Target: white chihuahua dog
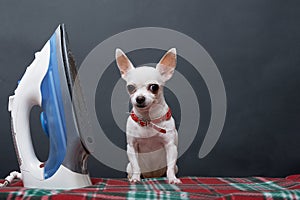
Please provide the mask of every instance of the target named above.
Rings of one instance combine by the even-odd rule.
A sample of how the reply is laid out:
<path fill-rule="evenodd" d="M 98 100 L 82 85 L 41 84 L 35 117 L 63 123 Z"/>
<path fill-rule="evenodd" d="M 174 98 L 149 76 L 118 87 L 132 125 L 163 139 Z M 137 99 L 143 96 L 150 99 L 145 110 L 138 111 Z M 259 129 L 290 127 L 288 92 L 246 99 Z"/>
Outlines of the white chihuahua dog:
<path fill-rule="evenodd" d="M 176 49 L 172 48 L 165 54 L 155 68 L 146 66 L 135 68 L 131 62 L 122 50 L 116 48 L 116 61 L 122 77 L 127 83 L 127 88 L 133 108 L 127 121 L 126 131 L 127 141 L 127 153 L 129 161 L 127 168 L 128 177 L 129 181 L 134 182 L 140 181 L 141 177 L 146 178 L 167 176 L 169 183 L 176 184 L 181 182 L 176 176 L 178 169 L 176 165 L 177 157 L 178 134 L 176 129 L 174 120 L 171 115 L 171 111 L 165 101 L 163 93 L 163 87 L 166 81 L 170 79 L 174 72 L 176 64 Z"/>

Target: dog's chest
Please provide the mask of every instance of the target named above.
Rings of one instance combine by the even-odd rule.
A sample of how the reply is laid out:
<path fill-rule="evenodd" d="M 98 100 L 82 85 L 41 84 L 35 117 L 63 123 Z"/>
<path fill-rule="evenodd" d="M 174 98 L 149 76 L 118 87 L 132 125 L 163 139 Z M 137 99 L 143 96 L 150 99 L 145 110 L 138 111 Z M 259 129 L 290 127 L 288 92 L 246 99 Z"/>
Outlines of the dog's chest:
<path fill-rule="evenodd" d="M 138 148 L 138 152 L 141 153 L 147 153 L 151 152 L 164 148 L 164 142 L 163 138 L 160 137 L 156 135 L 156 136 L 151 137 L 147 138 L 136 138 L 134 139 L 136 144 Z"/>
<path fill-rule="evenodd" d="M 151 127 L 145 126 L 141 126 L 138 124 L 134 122 L 129 122 L 127 125 L 127 135 L 128 143 L 132 143 L 138 146 L 139 152 L 147 152 L 157 150 L 164 147 L 165 143 L 167 142 L 167 138 L 165 134 L 160 132 L 156 130 Z"/>

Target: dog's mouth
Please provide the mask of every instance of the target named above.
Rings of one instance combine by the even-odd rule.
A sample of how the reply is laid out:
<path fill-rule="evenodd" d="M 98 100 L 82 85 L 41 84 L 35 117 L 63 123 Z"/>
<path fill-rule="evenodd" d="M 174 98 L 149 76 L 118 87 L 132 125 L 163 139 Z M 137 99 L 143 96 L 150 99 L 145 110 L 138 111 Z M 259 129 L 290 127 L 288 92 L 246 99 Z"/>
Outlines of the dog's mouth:
<path fill-rule="evenodd" d="M 132 105 L 137 108 L 143 110 L 149 109 L 152 105 L 154 103 L 150 101 L 146 101 L 146 100 L 142 102 L 135 102 L 137 101 L 132 102 Z"/>
<path fill-rule="evenodd" d="M 145 108 L 148 107 L 144 104 L 137 104 L 135 105 L 139 108 Z"/>
<path fill-rule="evenodd" d="M 150 104 L 149 104 L 145 102 L 143 103 L 139 103 L 141 104 L 137 103 L 133 104 L 133 106 L 141 110 L 145 110 L 150 108 L 149 107 L 152 105 Z"/>
<path fill-rule="evenodd" d="M 155 101 L 157 100 L 148 101 L 150 100 L 146 101 L 145 101 L 141 103 L 135 102 L 132 103 L 133 106 L 141 110 L 146 110 L 151 108 L 149 107 L 151 107 L 158 102 Z"/>

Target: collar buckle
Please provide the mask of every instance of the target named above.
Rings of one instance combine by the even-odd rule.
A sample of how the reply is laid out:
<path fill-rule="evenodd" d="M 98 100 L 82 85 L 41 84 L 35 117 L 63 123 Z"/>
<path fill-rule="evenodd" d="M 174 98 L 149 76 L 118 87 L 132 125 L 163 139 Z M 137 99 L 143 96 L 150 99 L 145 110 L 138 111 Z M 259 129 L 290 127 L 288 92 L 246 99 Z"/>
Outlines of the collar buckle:
<path fill-rule="evenodd" d="M 132 110 L 130 114 L 131 118 L 141 126 L 148 126 L 162 133 L 166 133 L 166 130 L 157 126 L 156 123 L 160 123 L 160 122 L 169 120 L 172 116 L 171 109 L 169 108 L 167 112 L 164 116 L 161 117 L 150 121 L 146 121 L 142 119 L 139 118 Z"/>

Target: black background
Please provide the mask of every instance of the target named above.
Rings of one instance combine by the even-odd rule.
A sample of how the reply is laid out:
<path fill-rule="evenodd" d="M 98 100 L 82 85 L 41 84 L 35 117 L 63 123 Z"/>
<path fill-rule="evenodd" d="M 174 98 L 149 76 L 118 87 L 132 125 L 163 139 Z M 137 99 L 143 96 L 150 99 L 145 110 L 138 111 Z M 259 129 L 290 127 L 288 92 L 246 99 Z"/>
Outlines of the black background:
<path fill-rule="evenodd" d="M 77 0 L 67 1 L 9 0 L 11 1 L 0 1 L 0 87 L 1 94 L 0 101 L 1 136 L 0 144 L 0 177 L 4 177 L 12 170 L 19 169 L 10 132 L 10 116 L 7 110 L 8 96 L 12 94 L 26 67 L 32 62 L 35 52 L 39 50 L 49 38 L 59 23 L 66 23 L 70 45 L 79 66 L 90 51 L 102 41 L 115 34 L 132 28 L 152 26 L 174 29 L 191 37 L 203 46 L 215 62 L 222 76 L 226 90 L 228 107 L 226 121 L 221 137 L 212 152 L 201 160 L 197 155 L 209 122 L 210 112 L 209 96 L 201 77 L 193 77 L 190 73 L 185 73 L 187 80 L 191 75 L 191 81 L 199 98 L 203 97 L 201 108 L 204 112 L 197 137 L 189 149 L 178 161 L 181 176 L 251 176 L 255 175 L 268 176 L 284 176 L 300 172 L 300 103 L 300 25 L 300 1 L 288 0 L 284 1 L 274 0 L 182 1 L 171 0 L 161 1 L 143 0 L 145 1 Z M 31 127 L 38 157 L 43 161 L 47 158 L 48 142 L 39 125 L 39 108 L 35 107 L 31 115 Z M 116 171 L 90 158 L 89 167 L 91 176 L 104 177 L 125 177 L 125 173 Z M 101 99 L 101 87 L 98 87 L 96 98 L 98 111 L 108 106 L 108 101 Z M 125 135 L 120 132 L 110 138 L 118 145 L 125 146 Z M 150 60 L 157 61 L 163 52 L 149 51 Z M 107 76 L 117 77 L 116 68 L 106 71 Z M 185 61 L 179 58 L 178 64 L 185 65 Z M 138 63 L 138 56 L 132 55 Z M 110 121 L 109 126 L 114 126 L 114 122 Z M 195 81 L 199 79 L 199 87 Z M 179 105 L 175 101 L 173 106 Z M 174 95 L 167 91 L 170 96 Z"/>

